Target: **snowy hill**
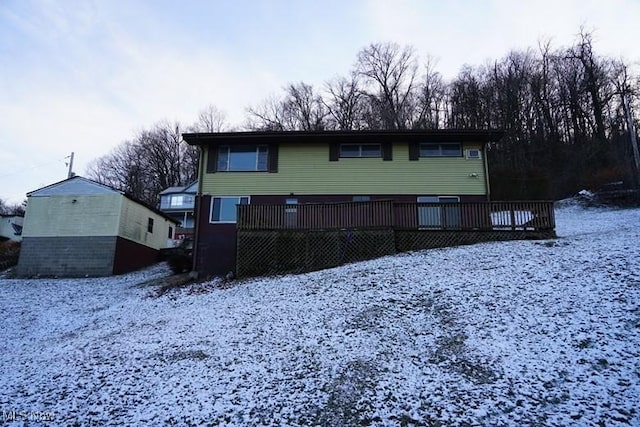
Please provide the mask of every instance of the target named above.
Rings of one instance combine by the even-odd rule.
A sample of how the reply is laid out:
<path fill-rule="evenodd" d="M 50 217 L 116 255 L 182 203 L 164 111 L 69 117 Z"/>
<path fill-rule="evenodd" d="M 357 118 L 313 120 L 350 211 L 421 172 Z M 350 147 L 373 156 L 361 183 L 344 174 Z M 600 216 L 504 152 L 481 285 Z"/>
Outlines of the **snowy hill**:
<path fill-rule="evenodd" d="M 245 281 L 223 289 L 212 283 L 171 291 L 158 298 L 154 289 L 137 283 L 169 274 L 165 266 L 114 278 L 75 280 L 0 280 L 3 350 L 0 354 L 0 400 L 5 421 L 50 416 L 59 424 L 178 425 L 580 425 L 640 425 L 640 372 L 640 209 L 610 210 L 565 206 L 557 211 L 558 239 L 480 244 L 400 255 L 307 274 Z"/>

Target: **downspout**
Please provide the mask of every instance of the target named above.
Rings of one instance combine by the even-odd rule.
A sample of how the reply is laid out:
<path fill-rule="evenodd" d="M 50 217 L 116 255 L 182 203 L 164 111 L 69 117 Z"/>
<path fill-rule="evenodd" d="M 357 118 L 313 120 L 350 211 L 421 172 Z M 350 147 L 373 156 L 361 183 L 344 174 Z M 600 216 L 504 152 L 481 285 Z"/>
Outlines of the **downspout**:
<path fill-rule="evenodd" d="M 490 192 L 489 174 L 488 165 L 488 151 L 487 149 L 488 143 L 485 143 L 483 147 L 483 157 L 485 177 L 486 195 L 487 201 L 491 201 Z"/>
<path fill-rule="evenodd" d="M 190 274 L 192 278 L 196 279 L 198 276 L 197 266 L 199 238 L 200 232 L 200 203 L 202 195 L 203 181 L 204 150 L 202 145 L 198 145 L 199 153 L 199 158 L 197 182 L 197 190 L 194 205 L 194 239 L 192 253 L 192 270 Z"/>

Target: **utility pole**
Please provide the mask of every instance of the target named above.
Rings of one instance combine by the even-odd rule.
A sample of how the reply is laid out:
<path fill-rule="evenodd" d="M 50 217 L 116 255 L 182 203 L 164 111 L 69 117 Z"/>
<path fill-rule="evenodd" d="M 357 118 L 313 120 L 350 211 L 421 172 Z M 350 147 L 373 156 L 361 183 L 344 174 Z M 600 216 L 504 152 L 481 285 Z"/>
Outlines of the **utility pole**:
<path fill-rule="evenodd" d="M 68 167 L 68 179 L 73 177 L 75 175 L 72 170 L 73 167 L 74 153 L 73 151 L 70 156 L 66 157 L 69 158 Z"/>
<path fill-rule="evenodd" d="M 633 120 L 631 112 L 630 107 L 626 94 L 623 94 L 623 101 L 626 112 L 627 119 L 628 123 L 628 127 L 634 158 L 636 170 L 637 178 L 636 180 L 638 185 L 640 185 L 640 155 L 637 142 L 635 126 Z"/>

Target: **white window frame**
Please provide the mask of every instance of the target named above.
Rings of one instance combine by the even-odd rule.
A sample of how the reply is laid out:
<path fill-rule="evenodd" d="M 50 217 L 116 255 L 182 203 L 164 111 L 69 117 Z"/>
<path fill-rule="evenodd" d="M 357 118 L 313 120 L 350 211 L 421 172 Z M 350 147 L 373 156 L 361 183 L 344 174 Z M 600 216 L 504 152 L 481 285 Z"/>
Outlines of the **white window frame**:
<path fill-rule="evenodd" d="M 376 143 L 354 144 L 344 143 L 346 144 L 340 144 L 339 151 L 339 158 L 382 158 L 382 144 Z M 363 146 L 378 146 L 378 154 L 374 155 L 363 155 Z M 344 146 L 358 147 L 358 155 L 345 155 L 343 152 L 343 148 Z"/>
<path fill-rule="evenodd" d="M 460 196 L 420 196 L 415 200 L 419 203 L 451 203 L 452 206 L 427 207 L 421 206 L 418 207 L 418 223 L 419 229 L 443 229 L 441 216 L 443 209 L 453 209 L 457 210 L 458 219 L 457 224 L 459 227 L 460 223 L 460 208 L 456 204 L 460 203 Z"/>
<path fill-rule="evenodd" d="M 466 159 L 476 160 L 477 159 L 481 159 L 482 157 L 482 153 L 481 149 L 473 148 L 469 148 L 465 150 Z M 470 153 L 474 152 L 478 154 L 477 155 L 473 155 Z"/>
<path fill-rule="evenodd" d="M 419 148 L 419 157 L 424 158 L 432 158 L 449 157 L 453 158 L 458 157 L 462 157 L 463 153 L 463 144 L 456 142 L 441 142 L 439 143 L 420 143 Z M 455 145 L 459 146 L 459 153 L 454 155 L 448 154 L 443 154 L 443 145 Z M 423 155 L 423 146 L 437 146 L 439 153 L 434 155 Z"/>
<path fill-rule="evenodd" d="M 184 196 L 182 195 L 172 195 L 170 198 L 170 207 L 174 208 L 178 207 L 182 207 L 184 204 Z"/>
<path fill-rule="evenodd" d="M 237 221 L 237 215 L 235 220 L 231 221 L 221 220 L 214 220 L 213 218 L 214 208 L 214 204 L 216 199 L 234 199 L 237 201 L 236 206 L 241 204 L 241 199 L 248 199 L 246 204 L 250 204 L 250 196 L 212 196 L 210 204 L 209 221 L 210 224 L 235 224 Z"/>
<path fill-rule="evenodd" d="M 240 146 L 226 145 L 218 147 L 217 159 L 216 164 L 216 172 L 269 172 L 269 149 L 268 145 L 262 144 L 248 144 L 243 147 L 255 147 L 255 154 L 256 158 L 254 166 L 254 169 L 244 170 L 230 170 L 232 148 L 237 148 Z M 266 156 L 266 161 L 263 169 L 259 169 L 260 161 L 260 149 L 264 149 Z M 225 168 L 223 169 L 220 168 L 220 157 L 221 151 L 226 150 L 226 156 L 227 156 Z"/>

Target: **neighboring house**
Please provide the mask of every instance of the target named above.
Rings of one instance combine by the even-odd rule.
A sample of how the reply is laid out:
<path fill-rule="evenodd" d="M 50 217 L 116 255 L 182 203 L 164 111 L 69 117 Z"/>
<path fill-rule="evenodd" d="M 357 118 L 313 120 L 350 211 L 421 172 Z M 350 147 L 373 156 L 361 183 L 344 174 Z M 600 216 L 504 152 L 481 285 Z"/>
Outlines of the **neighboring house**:
<path fill-rule="evenodd" d="M 178 222 L 178 227 L 175 232 L 175 239 L 182 239 L 194 236 L 193 235 L 195 223 L 194 216 L 195 199 L 197 188 L 197 181 L 184 187 L 170 187 L 164 190 L 160 194 L 160 210 L 170 217 L 174 219 Z"/>
<path fill-rule="evenodd" d="M 8 215 L 4 214 L 0 216 L 0 241 L 7 239 L 13 241 L 20 241 L 23 239 L 21 238 L 24 219 L 23 215 Z"/>
<path fill-rule="evenodd" d="M 176 222 L 158 210 L 144 205 L 120 191 L 79 176 L 73 177 L 27 194 L 27 207 L 24 222 L 22 247 L 17 270 L 19 276 L 43 275 L 48 276 L 100 276 L 125 273 L 157 262 L 160 249 L 167 247 L 168 240 L 173 238 Z"/>
<path fill-rule="evenodd" d="M 486 159 L 486 144 L 501 139 L 503 133 L 494 131 L 425 130 L 400 131 L 328 131 L 292 132 L 189 133 L 182 135 L 187 144 L 201 146 L 198 188 L 199 198 L 196 229 L 195 269 L 202 273 L 221 274 L 235 270 L 236 252 L 236 204 L 293 204 L 329 202 L 391 200 L 402 202 L 472 202 L 489 201 L 490 193 Z"/>

